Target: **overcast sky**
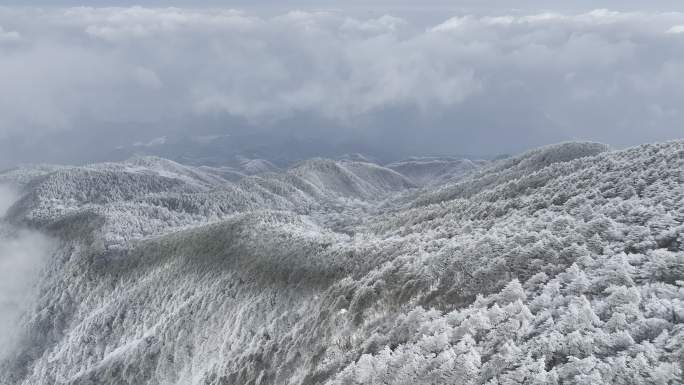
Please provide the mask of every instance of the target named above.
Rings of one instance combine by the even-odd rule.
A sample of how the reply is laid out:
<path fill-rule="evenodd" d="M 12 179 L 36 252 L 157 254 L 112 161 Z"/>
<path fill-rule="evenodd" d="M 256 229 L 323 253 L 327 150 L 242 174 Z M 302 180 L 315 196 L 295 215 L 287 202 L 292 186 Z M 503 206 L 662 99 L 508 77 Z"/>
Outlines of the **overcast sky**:
<path fill-rule="evenodd" d="M 553 0 L 424 0 L 419 2 L 412 0 L 376 0 L 372 1 L 364 0 L 297 0 L 293 1 L 273 0 L 147 0 L 143 1 L 121 0 L 100 0 L 96 2 L 88 2 L 73 0 L 4 0 L 4 4 L 14 6 L 79 6 L 83 5 L 98 6 L 133 6 L 138 5 L 160 7 L 168 6 L 221 7 L 240 7 L 271 6 L 292 8 L 293 7 L 328 7 L 343 8 L 352 6 L 361 8 L 378 7 L 389 9 L 393 7 L 430 8 L 438 7 L 443 8 L 463 8 L 499 10 L 507 11 L 511 9 L 529 8 L 533 10 L 550 9 L 562 10 L 567 9 L 594 9 L 604 7 L 619 10 L 649 10 L 672 11 L 682 7 L 681 1 L 675 0 L 654 0 L 650 1 L 636 0 L 577 0 L 571 1 Z"/>
<path fill-rule="evenodd" d="M 273 1 L 152 1 L 139 8 L 127 1 L 101 1 L 96 4 L 118 8 L 85 8 L 72 1 L 12 1 L 0 10 L 0 153 L 0 167 L 27 161 L 64 161 L 64 154 L 101 152 L 91 138 L 108 138 L 103 146 L 151 140 L 169 130 L 199 135 L 207 124 L 304 135 L 313 132 L 329 132 L 335 138 L 370 141 L 373 147 L 399 148 L 405 154 L 492 154 L 519 151 L 546 143 L 567 140 L 596 140 L 620 147 L 684 137 L 684 15 L 681 2 L 577 1 L 570 7 L 559 1 L 516 2 L 516 9 L 507 1 L 473 1 L 449 2 L 381 1 L 369 6 L 360 1 L 279 2 Z M 88 138 L 67 145 L 58 139 Z"/>

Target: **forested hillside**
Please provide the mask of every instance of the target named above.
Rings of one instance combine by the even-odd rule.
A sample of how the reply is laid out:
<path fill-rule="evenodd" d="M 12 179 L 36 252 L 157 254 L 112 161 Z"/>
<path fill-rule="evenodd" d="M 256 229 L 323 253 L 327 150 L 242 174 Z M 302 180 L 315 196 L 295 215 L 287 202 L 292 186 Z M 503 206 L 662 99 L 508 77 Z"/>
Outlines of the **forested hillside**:
<path fill-rule="evenodd" d="M 138 158 L 125 162 L 73 167 L 27 167 L 0 174 L 0 183 L 16 188 L 21 198 L 8 210 L 2 226 L 32 230 L 53 239 L 12 344 L 0 352 L 0 384 L 136 384 L 663 384 L 684 383 L 684 140 L 613 151 L 596 143 L 562 143 L 492 162 L 418 158 L 383 166 L 364 161 L 312 159 L 282 171 L 262 160 L 246 161 L 243 170 L 185 166 L 159 158 Z"/>

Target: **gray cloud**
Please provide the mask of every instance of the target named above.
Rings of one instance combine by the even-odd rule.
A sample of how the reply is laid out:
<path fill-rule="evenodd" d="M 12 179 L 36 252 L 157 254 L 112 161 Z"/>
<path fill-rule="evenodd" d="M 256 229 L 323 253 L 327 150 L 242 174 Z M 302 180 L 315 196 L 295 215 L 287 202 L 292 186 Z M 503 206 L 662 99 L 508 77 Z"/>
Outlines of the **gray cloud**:
<path fill-rule="evenodd" d="M 48 132 L 91 130 L 102 124 L 136 124 L 154 127 L 181 120 L 192 129 L 207 119 L 224 116 L 240 119 L 257 128 L 276 129 L 305 120 L 318 120 L 338 134 L 347 128 L 352 136 L 365 129 L 365 137 L 388 138 L 387 145 L 405 146 L 405 151 L 488 153 L 514 151 L 551 141 L 571 139 L 595 139 L 620 146 L 684 136 L 682 109 L 684 98 L 684 14 L 657 12 L 615 12 L 604 10 L 578 13 L 530 12 L 517 11 L 462 14 L 426 26 L 412 19 L 385 15 L 363 17 L 340 11 L 298 11 L 271 15 L 224 9 L 132 8 L 104 8 L 0 9 L 0 136 L 39 137 Z"/>

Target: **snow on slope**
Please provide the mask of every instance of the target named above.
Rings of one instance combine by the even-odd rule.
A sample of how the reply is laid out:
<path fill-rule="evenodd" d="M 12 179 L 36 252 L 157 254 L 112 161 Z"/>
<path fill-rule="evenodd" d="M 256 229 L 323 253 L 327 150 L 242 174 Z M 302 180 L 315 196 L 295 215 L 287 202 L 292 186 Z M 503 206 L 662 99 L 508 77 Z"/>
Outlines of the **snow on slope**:
<path fill-rule="evenodd" d="M 413 187 L 410 181 L 400 174 L 391 170 L 371 163 L 346 161 L 340 162 L 323 159 L 312 159 L 301 163 L 289 171 L 294 175 L 303 179 L 328 195 L 368 200 L 376 197 L 385 195 L 389 192 L 404 190 Z"/>
<path fill-rule="evenodd" d="M 606 145 L 588 142 L 568 142 L 543 147 L 520 155 L 494 162 L 488 167 L 484 167 L 481 171 L 461 180 L 457 180 L 455 184 L 450 184 L 433 192 L 425 194 L 418 202 L 422 204 L 434 203 L 459 198 L 466 198 L 498 184 L 524 177 L 536 177 L 538 171 L 557 163 L 562 163 L 572 160 L 599 154 L 608 150 Z"/>
<path fill-rule="evenodd" d="M 288 171 L 243 178 L 236 184 L 188 180 L 185 173 L 169 182 L 157 172 L 124 168 L 113 175 L 76 168 L 67 179 L 61 170 L 26 185 L 26 198 L 10 210 L 12 223 L 26 223 L 62 237 L 46 272 L 17 350 L 0 364 L 0 384 L 530 384 L 681 384 L 684 347 L 684 142 L 678 141 L 607 153 L 602 145 L 565 143 L 490 164 L 465 181 L 418 193 L 412 202 L 404 203 L 412 184 L 394 171 L 361 162 L 307 161 Z M 352 232 L 336 232 L 336 223 L 352 216 Z M 148 176 L 144 182 L 129 174 Z M 70 206 L 70 211 L 50 206 Z"/>
<path fill-rule="evenodd" d="M 432 158 L 414 158 L 389 164 L 385 167 L 396 171 L 407 177 L 413 182 L 418 185 L 432 185 L 444 183 L 450 180 L 460 178 L 478 169 L 480 165 L 468 159 Z"/>
<path fill-rule="evenodd" d="M 266 160 L 262 159 L 242 159 L 240 163 L 240 169 L 249 175 L 262 174 L 268 172 L 278 172 L 279 168 L 272 163 Z"/>

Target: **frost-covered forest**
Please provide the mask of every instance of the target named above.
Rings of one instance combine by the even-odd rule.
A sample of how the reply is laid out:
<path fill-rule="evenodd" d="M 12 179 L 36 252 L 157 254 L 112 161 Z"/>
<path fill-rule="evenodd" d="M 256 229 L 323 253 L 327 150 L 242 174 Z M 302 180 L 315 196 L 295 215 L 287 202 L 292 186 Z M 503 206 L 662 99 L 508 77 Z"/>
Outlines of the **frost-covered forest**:
<path fill-rule="evenodd" d="M 282 171 L 262 160 L 246 161 L 244 169 L 191 167 L 154 157 L 76 167 L 39 165 L 0 173 L 0 184 L 12 186 L 22 196 L 7 211 L 2 227 L 29 229 L 51 239 L 49 256 L 44 262 L 13 336 L 13 344 L 0 357 L 0 385 L 283 384 L 684 384 L 684 140 L 614 151 L 596 143 L 561 143 L 497 161 L 416 158 L 383 166 L 363 161 L 312 159 Z"/>

